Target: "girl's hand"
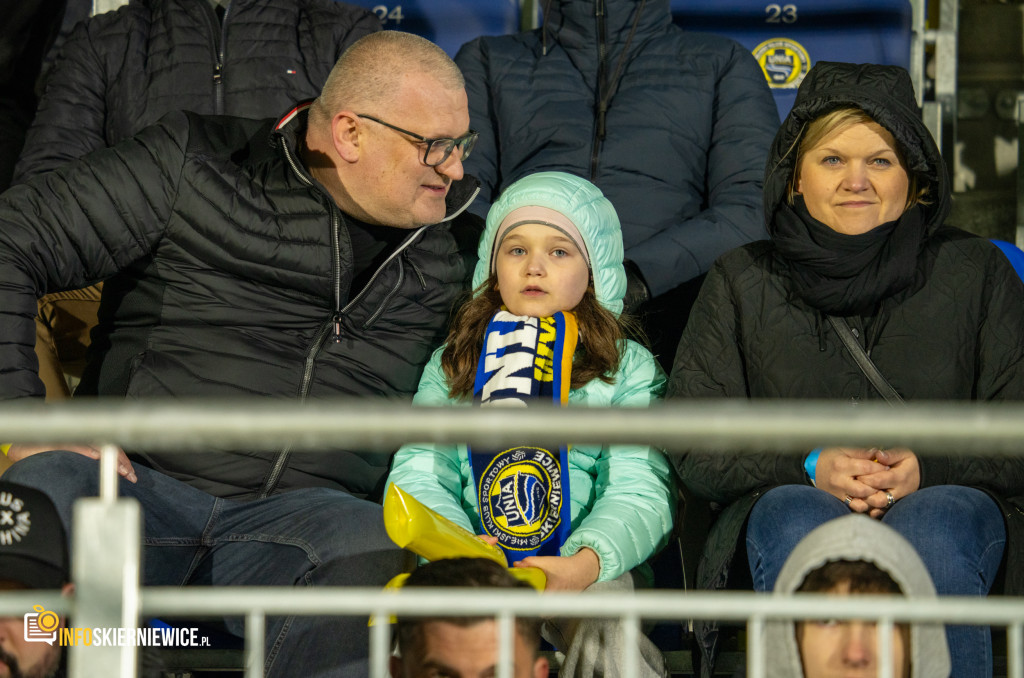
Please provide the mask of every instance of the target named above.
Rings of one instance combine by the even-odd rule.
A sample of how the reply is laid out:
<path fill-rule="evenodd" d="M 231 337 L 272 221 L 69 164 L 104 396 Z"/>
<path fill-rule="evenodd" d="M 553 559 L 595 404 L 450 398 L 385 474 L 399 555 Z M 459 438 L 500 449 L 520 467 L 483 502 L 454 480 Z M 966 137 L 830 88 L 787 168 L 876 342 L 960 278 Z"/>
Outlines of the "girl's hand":
<path fill-rule="evenodd" d="M 100 456 L 99 448 L 90 445 L 78 444 L 65 444 L 12 444 L 7 455 L 12 462 L 43 452 L 58 450 L 74 452 L 98 460 Z M 118 474 L 133 483 L 137 481 L 133 467 L 122 448 L 118 448 Z"/>
<path fill-rule="evenodd" d="M 498 537 L 485 534 L 478 534 L 477 537 L 488 544 L 492 546 L 498 545 Z"/>
<path fill-rule="evenodd" d="M 916 455 L 908 448 L 894 448 L 887 450 L 878 450 L 876 456 L 881 468 L 872 473 L 861 476 L 859 480 L 877 491 L 865 499 L 870 508 L 869 517 L 880 519 L 890 507 L 889 494 L 896 501 L 920 489 L 920 466 Z"/>
<path fill-rule="evenodd" d="M 581 591 L 595 582 L 600 574 L 600 562 L 596 553 L 590 549 L 585 547 L 571 556 L 534 556 L 528 557 L 514 563 L 514 567 L 536 567 L 542 570 L 547 577 L 546 591 Z"/>
<path fill-rule="evenodd" d="M 878 493 L 878 488 L 863 481 L 864 477 L 889 469 L 884 464 L 874 461 L 881 452 L 877 449 L 832 447 L 822 450 L 817 461 L 815 484 L 817 488 L 832 494 L 845 503 L 852 512 L 867 513 L 872 510 L 874 504 L 869 504 L 867 499 Z M 882 505 L 887 501 L 883 491 L 882 496 Z"/>

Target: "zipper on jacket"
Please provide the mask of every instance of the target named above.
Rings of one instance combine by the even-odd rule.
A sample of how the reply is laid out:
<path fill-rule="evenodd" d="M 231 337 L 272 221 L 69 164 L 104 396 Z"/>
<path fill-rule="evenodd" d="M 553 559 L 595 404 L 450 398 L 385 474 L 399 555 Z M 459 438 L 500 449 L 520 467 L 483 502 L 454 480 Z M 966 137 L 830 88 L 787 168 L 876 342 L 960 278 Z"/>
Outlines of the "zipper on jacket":
<path fill-rule="evenodd" d="M 332 270 L 334 301 L 335 310 L 330 319 L 322 324 L 311 344 L 304 361 L 304 369 L 297 396 L 299 402 L 305 402 L 309 393 L 316 358 L 333 329 L 335 341 L 340 341 L 340 284 L 339 215 L 337 207 L 329 197 L 326 202 L 331 218 L 332 260 Z M 257 497 L 265 498 L 274 492 L 287 465 L 291 448 L 290 444 L 280 451 L 275 458 Z M 298 179 L 314 190 L 318 190 L 310 179 L 299 168 L 287 144 L 282 142 L 281 146 L 287 163 Z"/>
<path fill-rule="evenodd" d="M 316 358 L 329 336 L 333 334 L 335 341 L 340 341 L 342 317 L 362 298 L 380 276 L 382 270 L 397 257 L 401 257 L 408 248 L 428 227 L 422 227 L 413 232 L 377 269 L 363 288 L 344 308 L 340 308 L 340 286 L 341 270 L 339 236 L 340 212 L 330 196 L 326 196 L 326 203 L 331 215 L 333 271 L 333 289 L 335 304 L 335 312 L 321 327 L 311 344 L 305 358 L 303 374 L 297 396 L 300 402 L 305 402 L 309 394 Z M 262 499 L 274 492 L 287 465 L 291 447 L 287 446 L 279 452 L 257 496 Z M 286 142 L 281 144 L 287 164 L 301 182 L 313 189 L 319 191 L 311 179 L 301 170 Z M 363 327 L 369 327 L 381 314 L 389 301 L 400 287 L 403 275 L 400 264 L 398 283 Z"/>
<path fill-rule="evenodd" d="M 305 358 L 302 378 L 297 395 L 299 402 L 305 402 L 309 394 L 316 359 L 333 330 L 334 342 L 340 342 L 340 333 L 341 317 L 339 309 L 340 303 L 340 252 L 338 244 L 339 221 L 337 208 L 329 204 L 331 219 L 333 269 L 332 273 L 334 290 L 335 311 L 329 320 L 323 324 L 311 344 Z M 262 498 L 270 495 L 276 488 L 287 465 L 291 449 L 290 444 L 278 454 L 258 496 Z M 292 165 L 290 154 L 286 152 Z"/>
<path fill-rule="evenodd" d="M 341 308 L 340 290 L 341 278 L 340 227 L 341 217 L 338 209 L 331 198 L 328 205 L 331 216 L 332 262 L 332 278 L 334 302 L 334 343 L 341 343 L 341 321 L 340 314 Z"/>
<path fill-rule="evenodd" d="M 604 97 L 606 87 L 607 67 L 607 32 L 605 0 L 595 0 L 595 17 L 597 26 L 598 44 L 598 63 L 597 78 L 595 90 L 595 121 L 594 138 L 592 142 L 592 152 L 590 174 L 590 181 L 596 180 L 597 166 L 601 143 L 605 136 L 605 118 L 607 110 L 607 104 Z"/>
<path fill-rule="evenodd" d="M 229 2 L 224 11 L 224 15 L 220 24 L 220 39 L 219 48 L 217 51 L 217 64 L 214 78 L 215 90 L 216 111 L 219 116 L 225 114 L 225 100 L 223 76 L 223 72 L 226 56 L 227 27 L 231 10 L 231 3 Z"/>
<path fill-rule="evenodd" d="M 304 402 L 308 397 L 316 358 L 329 336 L 333 333 L 335 342 L 340 342 L 342 317 L 364 296 L 366 292 L 380 276 L 382 270 L 392 261 L 403 253 L 411 243 L 415 241 L 427 227 L 421 227 L 410 236 L 383 262 L 357 296 L 342 309 L 335 312 L 329 320 L 323 324 L 315 337 L 305 358 L 303 375 L 298 395 L 299 402 Z M 290 455 L 290 445 L 278 453 L 257 498 L 269 496 L 276 488 L 285 469 Z M 336 305 L 340 305 L 340 253 L 337 248 L 337 232 L 338 224 L 336 206 L 332 210 L 332 240 L 335 247 L 335 283 Z M 404 277 L 403 268 L 399 265 L 399 281 L 363 326 L 364 330 L 372 325 L 379 317 L 401 285 Z M 287 149 L 287 145 L 283 145 L 289 163 L 305 183 L 313 185 L 297 168 Z"/>
<path fill-rule="evenodd" d="M 407 249 L 428 227 L 424 226 L 415 231 L 403 241 L 395 251 L 391 253 L 385 261 L 379 266 L 370 279 L 358 294 L 341 310 L 341 314 L 345 314 L 363 298 L 380 276 L 382 271 L 396 258 L 404 256 Z M 367 329 L 377 320 L 400 287 L 404 278 L 404 269 L 399 261 L 399 280 L 395 287 L 390 291 L 383 301 L 364 324 L 362 329 Z"/>
<path fill-rule="evenodd" d="M 364 330 L 369 329 L 383 313 L 389 304 L 392 298 L 396 295 L 404 281 L 404 267 L 399 263 L 398 276 L 395 284 L 385 297 L 382 302 L 362 326 Z"/>
<path fill-rule="evenodd" d="M 224 105 L 222 72 L 224 66 L 219 59 L 215 65 L 213 77 L 214 93 L 216 114 L 223 115 Z"/>
<path fill-rule="evenodd" d="M 595 94 L 595 127 L 590 170 L 590 181 L 596 181 L 599 156 L 602 143 L 606 136 L 606 117 L 610 102 L 616 92 L 624 70 L 631 45 L 636 33 L 647 0 L 641 0 L 637 6 L 630 31 L 625 41 L 614 71 L 609 80 L 607 73 L 608 47 L 606 18 L 607 14 L 605 0 L 596 0 L 595 7 L 598 35 L 598 70 Z"/>
<path fill-rule="evenodd" d="M 215 114 L 224 115 L 224 103 L 223 72 L 225 56 L 224 52 L 226 41 L 226 28 L 230 7 L 230 1 L 224 11 L 223 21 L 218 20 L 215 9 L 206 2 L 207 16 L 213 43 L 213 51 L 215 62 L 212 77 L 212 82 L 214 90 Z"/>
<path fill-rule="evenodd" d="M 321 327 L 314 339 L 305 358 L 303 375 L 298 394 L 299 401 L 303 403 L 307 399 L 316 357 L 331 331 L 331 322 L 326 322 Z M 256 498 L 265 498 L 274 492 L 287 465 L 290 455 L 292 445 L 287 445 L 276 456 L 260 490 Z"/>
<path fill-rule="evenodd" d="M 420 283 L 421 289 L 425 291 L 427 289 L 427 285 L 423 274 L 408 255 L 407 250 L 402 256 L 416 275 Z"/>
<path fill-rule="evenodd" d="M 331 196 L 327 195 L 324 200 L 325 205 L 331 217 L 332 271 L 332 289 L 334 301 L 333 327 L 336 342 L 340 342 L 341 306 L 340 288 L 341 282 L 340 224 L 341 220 L 340 211 Z M 281 146 L 287 163 L 293 172 L 300 181 L 315 191 L 321 192 L 309 177 L 300 169 L 287 144 L 282 142 Z"/>

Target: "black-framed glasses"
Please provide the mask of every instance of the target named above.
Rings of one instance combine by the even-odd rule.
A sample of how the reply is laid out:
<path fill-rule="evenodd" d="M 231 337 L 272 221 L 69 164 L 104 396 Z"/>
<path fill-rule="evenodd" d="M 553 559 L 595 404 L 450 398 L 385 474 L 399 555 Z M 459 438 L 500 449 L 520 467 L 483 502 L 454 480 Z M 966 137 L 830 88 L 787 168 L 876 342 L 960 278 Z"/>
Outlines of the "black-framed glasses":
<path fill-rule="evenodd" d="M 478 138 L 478 133 L 472 130 L 458 138 L 427 138 L 423 136 L 396 126 L 373 116 L 362 114 L 355 114 L 360 118 L 368 119 L 402 134 L 410 136 L 418 142 L 426 145 L 423 160 L 425 165 L 433 167 L 443 164 L 455 149 L 459 150 L 459 158 L 463 161 L 468 158 Z"/>

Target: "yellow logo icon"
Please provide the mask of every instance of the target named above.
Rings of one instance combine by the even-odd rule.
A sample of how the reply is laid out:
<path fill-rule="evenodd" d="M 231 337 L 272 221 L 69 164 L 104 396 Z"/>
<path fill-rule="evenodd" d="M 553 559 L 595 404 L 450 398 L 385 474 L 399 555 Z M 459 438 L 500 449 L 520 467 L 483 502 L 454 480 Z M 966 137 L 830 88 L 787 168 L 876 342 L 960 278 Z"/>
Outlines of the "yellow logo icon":
<path fill-rule="evenodd" d="M 47 611 L 40 605 L 33 605 L 34 612 L 24 614 L 24 640 L 31 642 L 46 642 L 52 645 L 57 639 L 57 629 L 60 623 L 59 615 L 52 611 Z"/>
<path fill-rule="evenodd" d="M 807 51 L 801 44 L 788 38 L 772 38 L 759 44 L 752 52 L 762 69 L 770 88 L 791 89 L 797 88 L 810 68 L 811 61 Z"/>

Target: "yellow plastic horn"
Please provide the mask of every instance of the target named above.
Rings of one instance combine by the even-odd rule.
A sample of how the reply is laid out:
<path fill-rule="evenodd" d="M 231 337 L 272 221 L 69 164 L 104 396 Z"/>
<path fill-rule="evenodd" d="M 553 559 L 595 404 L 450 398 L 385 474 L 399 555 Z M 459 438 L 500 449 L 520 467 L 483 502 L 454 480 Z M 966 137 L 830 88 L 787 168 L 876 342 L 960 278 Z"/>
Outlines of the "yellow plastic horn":
<path fill-rule="evenodd" d="M 512 577 L 526 582 L 539 592 L 546 588 L 546 575 L 541 569 L 532 567 L 509 568 L 504 552 L 498 547 L 487 544 L 469 531 L 430 509 L 393 483 L 388 489 L 383 503 L 384 521 L 387 534 L 394 543 L 430 561 L 452 558 L 475 557 L 490 559 L 507 568 Z M 402 573 L 392 578 L 385 586 L 385 590 L 398 591 L 404 584 L 410 573 Z M 367 624 L 372 627 L 377 621 L 371 616 Z M 392 616 L 389 623 L 395 623 L 396 619 Z"/>
<path fill-rule="evenodd" d="M 388 535 L 395 544 L 431 561 L 448 558 L 475 557 L 491 559 L 505 567 L 509 566 L 504 552 L 498 547 L 486 543 L 467 530 L 427 507 L 393 483 L 388 489 L 383 505 L 385 527 Z"/>

